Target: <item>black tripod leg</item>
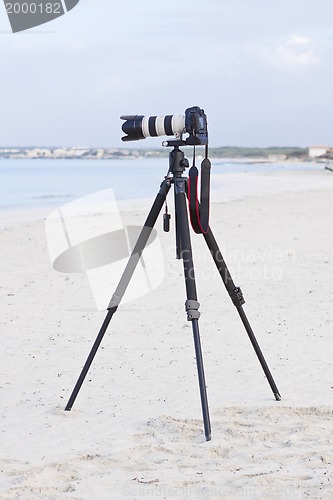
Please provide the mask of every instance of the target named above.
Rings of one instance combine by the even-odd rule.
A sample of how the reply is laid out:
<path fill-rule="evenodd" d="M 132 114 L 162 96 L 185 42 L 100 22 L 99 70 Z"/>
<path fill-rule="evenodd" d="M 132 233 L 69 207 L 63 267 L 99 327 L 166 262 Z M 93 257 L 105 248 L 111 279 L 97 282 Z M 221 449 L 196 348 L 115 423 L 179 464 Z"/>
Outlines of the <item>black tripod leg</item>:
<path fill-rule="evenodd" d="M 79 391 L 89 370 L 89 369 L 105 333 L 113 315 L 117 308 L 118 307 L 113 308 L 108 310 L 106 317 L 103 323 L 96 339 L 91 350 L 83 368 L 78 379 L 71 395 L 65 408 L 66 412 L 71 410 Z"/>
<path fill-rule="evenodd" d="M 242 306 L 245 302 L 240 288 L 235 286 L 235 285 L 212 232 L 210 228 L 204 236 L 209 249 L 223 282 L 233 302 L 236 307 L 247 333 L 261 365 L 269 383 L 276 400 L 281 400 L 281 396 L 269 369 L 258 343 L 244 311 Z"/>
<path fill-rule="evenodd" d="M 199 306 L 197 299 L 196 285 L 195 280 L 193 262 L 188 219 L 185 193 L 184 189 L 185 181 L 183 178 L 177 178 L 174 180 L 175 186 L 175 207 L 177 216 L 178 230 L 180 235 L 181 245 L 181 257 L 183 261 L 187 298 L 185 305 L 188 319 L 192 322 L 192 326 L 195 349 L 201 401 L 206 441 L 211 440 L 211 428 L 207 395 L 203 361 L 200 338 L 198 320 L 200 314 L 198 310 Z"/>
<path fill-rule="evenodd" d="M 113 315 L 117 309 L 125 292 L 134 272 L 138 262 L 149 238 L 153 227 L 162 208 L 171 185 L 169 180 L 164 180 L 154 202 L 143 227 L 121 278 L 114 294 L 111 299 L 106 317 L 96 339 L 71 395 L 65 409 L 66 411 L 70 411 L 86 376 L 105 333 Z"/>

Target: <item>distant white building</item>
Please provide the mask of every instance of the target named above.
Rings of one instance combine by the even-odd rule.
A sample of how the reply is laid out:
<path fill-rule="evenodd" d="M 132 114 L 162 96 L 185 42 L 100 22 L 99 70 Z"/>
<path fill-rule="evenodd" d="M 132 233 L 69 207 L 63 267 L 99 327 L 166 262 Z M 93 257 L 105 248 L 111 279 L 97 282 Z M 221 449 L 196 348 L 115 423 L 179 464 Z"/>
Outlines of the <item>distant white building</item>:
<path fill-rule="evenodd" d="M 319 157 L 328 153 L 328 152 L 332 149 L 327 146 L 320 145 L 316 145 L 314 146 L 310 146 L 309 149 L 309 157 L 314 158 Z"/>
<path fill-rule="evenodd" d="M 29 158 L 33 158 L 50 157 L 52 156 L 50 151 L 49 149 L 33 148 L 35 149 L 28 150 L 26 151 L 25 156 Z"/>

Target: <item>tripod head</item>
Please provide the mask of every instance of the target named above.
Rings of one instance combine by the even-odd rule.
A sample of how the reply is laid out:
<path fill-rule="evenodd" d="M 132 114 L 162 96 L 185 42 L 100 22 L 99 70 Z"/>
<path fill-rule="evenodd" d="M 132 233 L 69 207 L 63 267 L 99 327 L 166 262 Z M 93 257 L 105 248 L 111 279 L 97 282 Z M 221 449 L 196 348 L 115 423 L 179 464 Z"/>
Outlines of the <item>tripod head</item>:
<path fill-rule="evenodd" d="M 183 141 L 165 141 L 168 142 L 168 146 L 173 146 L 173 150 L 169 154 L 169 172 L 171 172 L 174 177 L 181 177 L 186 168 L 189 168 L 189 162 L 187 158 L 185 158 L 184 153 L 179 148 L 180 145 L 183 145 Z"/>

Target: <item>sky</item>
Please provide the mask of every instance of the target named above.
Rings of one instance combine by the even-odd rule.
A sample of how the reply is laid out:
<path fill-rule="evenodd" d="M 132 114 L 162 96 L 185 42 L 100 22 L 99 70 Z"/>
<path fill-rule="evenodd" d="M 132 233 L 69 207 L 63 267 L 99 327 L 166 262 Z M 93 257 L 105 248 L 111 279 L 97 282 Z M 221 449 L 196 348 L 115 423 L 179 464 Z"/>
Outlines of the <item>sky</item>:
<path fill-rule="evenodd" d="M 74 9 L 56 20 L 25 32 L 13 34 L 2 1 L 0 8 L 0 146 L 43 146 L 160 147 L 162 139 L 156 138 L 125 144 L 121 142 L 121 114 L 155 115 L 183 114 L 186 108 L 196 105 L 204 109 L 208 118 L 210 146 L 242 146 L 247 147 L 333 145 L 333 63 L 333 0 L 188 0 L 179 1 L 143 0 L 81 0 Z"/>

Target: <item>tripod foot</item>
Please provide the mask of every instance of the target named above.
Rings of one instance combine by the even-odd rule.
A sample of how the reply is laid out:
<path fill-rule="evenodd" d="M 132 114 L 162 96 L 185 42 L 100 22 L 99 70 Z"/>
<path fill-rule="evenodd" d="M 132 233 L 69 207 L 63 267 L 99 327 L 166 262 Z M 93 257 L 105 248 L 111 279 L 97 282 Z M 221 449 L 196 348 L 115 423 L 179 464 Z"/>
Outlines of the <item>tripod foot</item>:
<path fill-rule="evenodd" d="M 280 401 L 281 399 L 281 395 L 278 393 L 274 393 L 274 394 L 276 401 Z"/>

